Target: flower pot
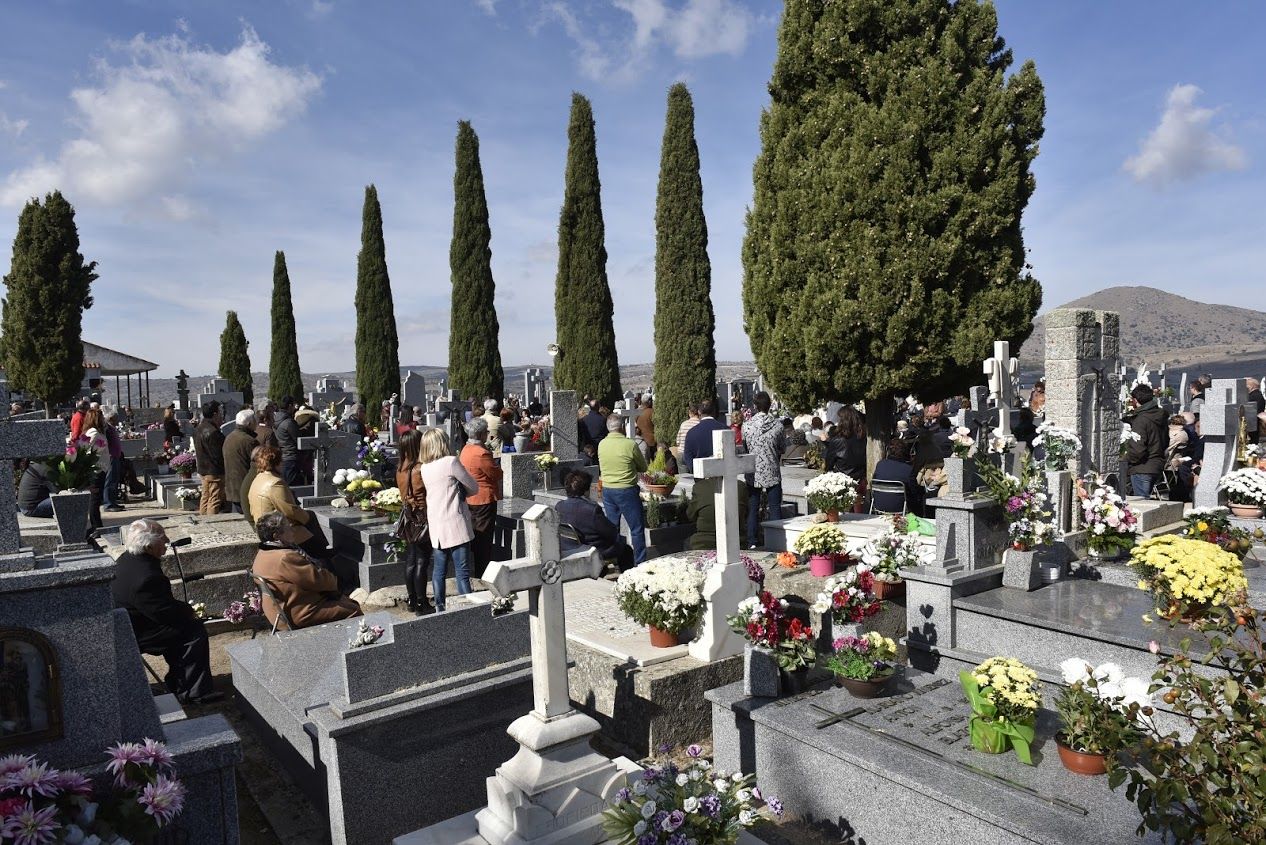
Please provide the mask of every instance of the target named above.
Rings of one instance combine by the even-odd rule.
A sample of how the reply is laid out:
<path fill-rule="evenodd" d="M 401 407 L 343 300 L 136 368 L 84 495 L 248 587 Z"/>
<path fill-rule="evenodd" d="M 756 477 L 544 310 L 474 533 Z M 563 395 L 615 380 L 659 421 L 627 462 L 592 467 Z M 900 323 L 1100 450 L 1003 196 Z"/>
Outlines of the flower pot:
<path fill-rule="evenodd" d="M 805 691 L 810 685 L 808 679 L 810 670 L 807 666 L 792 670 L 779 669 L 779 675 L 781 695 L 796 695 Z"/>
<path fill-rule="evenodd" d="M 183 480 L 187 481 L 191 479 L 194 473 L 192 472 L 183 472 L 177 471 L 176 474 Z"/>
<path fill-rule="evenodd" d="M 87 491 L 69 491 L 55 494 L 51 497 L 54 515 L 62 545 L 85 544 L 89 528 L 92 494 Z"/>
<path fill-rule="evenodd" d="M 1088 548 L 1088 556 L 1093 559 L 1106 563 L 1115 562 L 1121 560 L 1126 554 L 1118 547 L 1114 547 L 1108 551 L 1102 551 L 1092 548 Z"/>
<path fill-rule="evenodd" d="M 881 694 L 884 688 L 895 675 L 895 670 L 889 670 L 866 680 L 853 679 L 837 675 L 835 680 L 837 685 L 846 688 L 855 698 L 874 698 Z"/>
<path fill-rule="evenodd" d="M 1258 519 L 1263 517 L 1263 507 L 1258 505 L 1247 505 L 1230 503 L 1228 507 L 1234 515 L 1241 518 Z"/>
<path fill-rule="evenodd" d="M 1010 737 L 990 722 L 974 716 L 972 720 L 971 745 L 978 751 L 988 754 L 1001 754 L 1008 750 L 1010 743 Z"/>
<path fill-rule="evenodd" d="M 904 580 L 900 580 L 893 582 L 875 580 L 873 584 L 873 591 L 876 597 L 881 600 L 892 600 L 903 595 L 905 591 L 905 584 Z"/>
<path fill-rule="evenodd" d="M 820 555 L 816 554 L 810 556 L 809 561 L 810 571 L 812 575 L 819 577 L 827 577 L 832 576 L 835 572 L 835 560 L 833 556 L 829 555 Z"/>
<path fill-rule="evenodd" d="M 524 434 L 516 434 L 513 439 L 513 445 L 516 452 L 521 453 L 526 452 L 530 439 L 530 435 Z"/>
<path fill-rule="evenodd" d="M 671 494 L 674 485 L 663 485 L 647 484 L 646 487 L 648 493 L 662 497 L 666 497 Z"/>
<path fill-rule="evenodd" d="M 178 499 L 180 506 L 180 510 L 185 511 L 197 511 L 199 506 L 200 500 L 196 498 L 186 498 L 184 499 Z"/>
<path fill-rule="evenodd" d="M 825 515 L 825 521 L 828 523 L 839 523 L 839 510 L 835 508 L 826 510 Z"/>
<path fill-rule="evenodd" d="M 662 630 L 652 626 L 648 626 L 651 645 L 656 648 L 666 648 L 675 646 L 679 644 L 679 638 L 677 633 Z"/>
<path fill-rule="evenodd" d="M 1056 744 L 1059 756 L 1065 768 L 1074 773 L 1091 776 L 1104 774 L 1107 768 L 1105 755 L 1079 752 L 1073 750 L 1057 739 Z"/>

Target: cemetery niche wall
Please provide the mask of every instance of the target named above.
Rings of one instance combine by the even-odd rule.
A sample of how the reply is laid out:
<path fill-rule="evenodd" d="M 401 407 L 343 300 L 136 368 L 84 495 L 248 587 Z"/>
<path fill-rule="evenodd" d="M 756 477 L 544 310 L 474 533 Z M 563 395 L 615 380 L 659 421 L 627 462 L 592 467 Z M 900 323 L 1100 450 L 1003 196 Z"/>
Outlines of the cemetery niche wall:
<path fill-rule="evenodd" d="M 62 707 L 59 670 L 53 648 L 47 639 L 37 631 L 17 628 L 0 627 L 0 751 L 19 748 L 31 743 L 59 739 L 62 735 Z"/>

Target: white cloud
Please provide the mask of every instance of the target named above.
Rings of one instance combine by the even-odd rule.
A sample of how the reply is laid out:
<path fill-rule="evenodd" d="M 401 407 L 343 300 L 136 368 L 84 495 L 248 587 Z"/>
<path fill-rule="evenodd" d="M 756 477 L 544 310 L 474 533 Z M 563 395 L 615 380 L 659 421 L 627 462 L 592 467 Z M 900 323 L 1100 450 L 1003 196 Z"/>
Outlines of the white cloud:
<path fill-rule="evenodd" d="M 476 6 L 487 15 L 492 16 L 496 16 L 496 0 L 473 0 Z"/>
<path fill-rule="evenodd" d="M 4 112 L 0 112 L 0 134 L 10 135 L 15 138 L 19 137 L 29 126 L 29 121 L 22 119 L 10 119 Z"/>
<path fill-rule="evenodd" d="M 606 45 L 590 34 L 587 27 L 564 0 L 555 0 L 543 8 L 561 23 L 566 33 L 577 45 L 577 58 L 582 74 L 595 80 L 614 79 L 626 80 L 637 76 L 658 49 L 669 49 L 678 58 L 690 60 L 721 54 L 739 55 L 745 48 L 755 21 L 751 12 L 737 0 L 610 0 L 613 6 L 632 17 L 633 29 L 632 37 L 608 39 Z"/>
<path fill-rule="evenodd" d="M 325 17 L 333 11 L 334 7 L 332 0 L 312 0 L 309 7 L 308 14 L 311 19 L 320 19 Z"/>
<path fill-rule="evenodd" d="M 1196 85 L 1180 84 L 1170 90 L 1160 122 L 1142 143 L 1138 154 L 1127 159 L 1123 166 L 1138 182 L 1162 185 L 1194 178 L 1204 173 L 1243 169 L 1248 163 L 1243 149 L 1220 136 L 1211 123 L 1218 110 L 1196 106 L 1196 100 L 1202 92 Z"/>
<path fill-rule="evenodd" d="M 106 204 L 147 204 L 168 215 L 187 216 L 191 204 L 174 194 L 203 163 L 237 152 L 299 115 L 320 89 L 322 80 L 306 69 L 281 66 L 269 60 L 269 48 L 249 26 L 245 26 L 238 46 L 224 53 L 193 43 L 182 34 L 153 39 L 142 34 L 117 47 L 118 63 L 102 60 L 95 69 L 99 84 L 71 91 L 80 136 L 66 142 L 55 159 L 40 159 L 8 176 L 0 190 L 0 204 L 15 205 L 56 187 L 80 199 Z"/>

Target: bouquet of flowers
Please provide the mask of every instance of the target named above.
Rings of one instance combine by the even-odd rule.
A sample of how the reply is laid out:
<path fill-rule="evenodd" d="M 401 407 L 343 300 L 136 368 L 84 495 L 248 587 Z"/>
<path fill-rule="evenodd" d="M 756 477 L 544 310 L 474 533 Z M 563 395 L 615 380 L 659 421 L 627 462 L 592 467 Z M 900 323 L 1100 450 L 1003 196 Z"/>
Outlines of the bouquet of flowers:
<path fill-rule="evenodd" d="M 256 591 L 251 591 L 244 594 L 242 599 L 230 602 L 222 614 L 223 618 L 232 623 L 237 624 L 242 622 L 249 618 L 263 614 L 260 592 Z"/>
<path fill-rule="evenodd" d="M 1141 441 L 1141 435 L 1134 431 L 1129 423 L 1123 422 L 1121 428 L 1120 451 L 1121 458 L 1125 456 L 1129 443 L 1133 441 Z"/>
<path fill-rule="evenodd" d="M 365 469 L 340 469 L 334 472 L 332 481 L 341 494 L 351 502 L 361 503 L 367 505 L 374 493 L 382 489 L 382 484 L 370 477 L 369 471 Z"/>
<path fill-rule="evenodd" d="M 29 845 L 56 843 L 120 843 L 149 841 L 182 812 L 186 788 L 175 776 L 172 757 L 163 743 L 148 738 L 144 743 L 121 743 L 108 749 L 106 769 L 115 778 L 109 787 L 94 789 L 92 781 L 77 772 L 57 770 L 29 755 L 16 754 L 0 758 L 0 840 Z"/>
<path fill-rule="evenodd" d="M 788 671 L 812 667 L 816 660 L 812 628 L 797 618 L 788 619 L 786 613 L 787 603 L 786 599 L 776 599 L 770 592 L 762 590 L 758 596 L 745 599 L 738 604 L 735 615 L 727 617 L 727 621 L 732 628 L 755 646 L 765 649 L 772 653 L 781 669 Z"/>
<path fill-rule="evenodd" d="M 1090 549 L 1100 554 L 1111 554 L 1114 550 L 1127 551 L 1134 545 L 1139 520 L 1123 497 L 1103 482 L 1101 476 L 1093 473 L 1078 484 L 1077 495 L 1080 500 L 1083 521 L 1088 531 L 1087 543 Z"/>
<path fill-rule="evenodd" d="M 931 562 L 935 554 L 923 545 L 920 534 L 889 531 L 871 540 L 860 544 L 850 549 L 850 554 L 870 570 L 875 580 L 890 583 L 902 582 L 900 569 L 921 566 Z"/>
<path fill-rule="evenodd" d="M 398 488 L 393 487 L 379 490 L 370 496 L 370 502 L 373 508 L 392 514 L 398 514 L 402 509 L 403 504 Z"/>
<path fill-rule="evenodd" d="M 1017 441 L 1013 435 L 1002 435 L 994 433 L 990 437 L 988 444 L 988 452 L 992 454 L 1004 454 L 1010 452 L 1016 445 Z"/>
<path fill-rule="evenodd" d="M 1056 739 L 1064 746 L 1079 753 L 1107 755 L 1109 762 L 1116 750 L 1132 745 L 1140 736 L 1139 726 L 1151 717 L 1153 711 L 1149 680 L 1124 676 L 1122 668 L 1114 663 L 1106 663 L 1094 668 L 1082 658 L 1069 658 L 1059 665 L 1066 685 L 1056 698 L 1055 708 L 1065 726 Z"/>
<path fill-rule="evenodd" d="M 190 478 L 196 470 L 196 456 L 189 452 L 182 452 L 172 457 L 169 463 L 171 469 L 175 474 Z"/>
<path fill-rule="evenodd" d="M 822 512 L 837 511 L 846 511 L 852 508 L 857 496 L 857 484 L 851 477 L 841 472 L 826 472 L 809 480 L 803 488 L 809 503 L 814 509 Z"/>
<path fill-rule="evenodd" d="M 1078 455 L 1082 447 L 1081 441 L 1073 430 L 1044 423 L 1037 427 L 1037 436 L 1033 441 L 1033 447 L 1043 446 L 1045 450 L 1045 462 L 1047 469 L 1061 471 L 1068 468 L 1068 463 Z"/>
<path fill-rule="evenodd" d="M 833 653 L 824 660 L 823 666 L 838 676 L 854 680 L 866 681 L 892 674 L 895 670 L 890 661 L 896 660 L 896 642 L 873 630 L 860 637 L 847 636 L 833 641 Z"/>
<path fill-rule="evenodd" d="M 1242 468 L 1233 471 L 1222 477 L 1218 484 L 1218 490 L 1225 492 L 1227 501 L 1231 504 L 1261 507 L 1266 506 L 1266 472 L 1255 468 Z"/>
<path fill-rule="evenodd" d="M 965 458 L 969 457 L 975 444 L 975 440 L 971 435 L 971 429 L 964 426 L 957 426 L 948 438 L 953 450 L 953 456 L 959 458 Z"/>
<path fill-rule="evenodd" d="M 795 551 L 803 555 L 817 555 L 826 556 L 844 553 L 844 536 L 842 532 L 829 523 L 816 523 L 811 525 L 794 540 L 793 547 Z"/>
<path fill-rule="evenodd" d="M 874 577 L 870 569 L 863 563 L 839 575 L 829 578 L 812 606 L 814 611 L 823 615 L 829 614 L 836 623 L 859 623 L 880 612 L 883 603 L 874 595 Z"/>
<path fill-rule="evenodd" d="M 384 635 L 385 629 L 381 626 L 375 625 L 371 626 L 364 619 L 360 619 L 357 631 L 349 641 L 348 646 L 349 650 L 374 644 Z"/>
<path fill-rule="evenodd" d="M 1242 559 L 1253 547 L 1253 537 L 1248 531 L 1234 526 L 1230 521 L 1228 508 L 1223 507 L 1213 508 L 1194 508 L 1188 511 L 1184 519 L 1185 526 L 1182 531 L 1182 536 L 1215 544 L 1224 550 L 1235 554 Z"/>
<path fill-rule="evenodd" d="M 557 466 L 559 462 L 558 458 L 552 453 L 542 453 L 535 458 L 535 463 L 538 469 L 544 472 L 548 472 Z"/>
<path fill-rule="evenodd" d="M 623 612 L 637 623 L 675 634 L 697 626 L 705 608 L 703 597 L 704 572 L 683 557 L 662 557 L 648 561 L 621 574 L 616 582 L 614 593 L 618 605 Z"/>
<path fill-rule="evenodd" d="M 976 749 L 988 753 L 1003 753 L 1010 744 L 1021 762 L 1031 765 L 1030 745 L 1034 740 L 1040 686 L 1036 672 L 1021 662 L 1012 658 L 992 657 L 970 671 L 960 672 L 960 682 L 973 712 L 970 722 L 971 742 Z"/>
<path fill-rule="evenodd" d="M 1046 508 L 1048 498 L 1043 489 L 1043 480 L 1027 454 L 1022 461 L 1020 478 L 1007 473 L 987 459 L 977 456 L 978 472 L 990 495 L 1002 507 L 1009 526 L 1009 536 L 1013 548 L 1019 551 L 1030 551 L 1037 546 L 1049 543 L 1054 539 L 1054 525 L 1050 522 L 1051 514 Z"/>
<path fill-rule="evenodd" d="M 193 602 L 190 603 L 195 615 L 198 619 L 206 619 L 207 615 L 206 604 L 203 602 Z"/>
<path fill-rule="evenodd" d="M 93 438 L 82 436 L 72 443 L 68 443 L 63 455 L 47 458 L 44 462 L 50 469 L 51 479 L 60 491 L 88 489 L 98 468 L 99 454 L 108 447 L 104 435 Z"/>
<path fill-rule="evenodd" d="M 199 488 L 189 487 L 180 487 L 175 493 L 176 498 L 182 502 L 190 499 L 197 500 L 201 498 L 201 492 Z"/>
<path fill-rule="evenodd" d="M 1140 576 L 1139 588 L 1152 592 L 1159 613 L 1166 618 L 1200 615 L 1210 608 L 1236 604 L 1244 600 L 1247 589 L 1242 563 L 1236 555 L 1203 541 L 1165 535 L 1147 539 L 1134 548 L 1130 567 Z"/>
<path fill-rule="evenodd" d="M 714 768 L 702 755 L 701 746 L 692 745 L 687 748 L 688 763 L 684 769 L 670 762 L 658 767 L 651 767 L 631 779 L 632 786 L 617 791 L 614 805 L 603 813 L 603 826 L 609 840 L 616 845 L 686 845 L 692 843 L 715 845 L 734 845 L 743 829 L 750 827 L 763 818 L 781 816 L 784 808 L 776 798 L 762 796 L 753 776 L 739 773 L 730 774 Z"/>
<path fill-rule="evenodd" d="M 357 462 L 360 467 L 364 468 L 385 463 L 386 457 L 382 442 L 375 436 L 365 436 L 357 448 Z"/>

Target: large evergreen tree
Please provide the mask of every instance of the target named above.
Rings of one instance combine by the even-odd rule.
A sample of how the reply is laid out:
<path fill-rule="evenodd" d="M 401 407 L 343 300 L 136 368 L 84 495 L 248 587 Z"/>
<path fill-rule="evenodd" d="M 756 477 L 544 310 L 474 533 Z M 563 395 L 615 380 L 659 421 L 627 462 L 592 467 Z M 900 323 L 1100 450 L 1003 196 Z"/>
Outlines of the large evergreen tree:
<path fill-rule="evenodd" d="M 401 381 L 398 353 L 398 339 L 390 281 L 386 262 L 381 210 L 375 185 L 366 187 L 362 225 L 362 243 L 358 258 L 355 303 L 357 323 L 355 342 L 357 388 L 372 420 L 377 420 L 381 403 L 400 390 Z"/>
<path fill-rule="evenodd" d="M 248 351 L 249 344 L 245 335 L 244 330 L 235 311 L 229 310 L 226 315 L 226 325 L 220 337 L 221 348 L 218 371 L 220 377 L 229 381 L 233 387 L 243 394 L 245 405 L 253 404 L 253 381 Z"/>
<path fill-rule="evenodd" d="M 656 212 L 656 307 L 654 321 L 655 360 L 654 379 L 655 392 L 654 427 L 659 434 L 670 439 L 687 415 L 687 403 L 711 397 L 715 393 L 716 369 L 714 338 L 715 319 L 710 297 L 711 273 L 698 148 L 694 133 L 694 110 L 691 96 L 684 83 L 677 83 L 669 90 L 666 122 L 662 145 Z"/>
<path fill-rule="evenodd" d="M 590 394 L 610 404 L 622 396 L 613 324 L 613 306 L 606 269 L 605 231 L 601 204 L 594 121 L 590 101 L 574 92 L 568 131 L 569 144 L 565 178 L 564 199 L 559 221 L 559 258 L 555 295 L 556 341 L 562 350 L 552 375 L 558 388 Z"/>
<path fill-rule="evenodd" d="M 455 202 L 450 257 L 452 292 L 448 371 L 449 385 L 463 396 L 502 398 L 504 380 L 499 347 L 499 326 L 495 305 L 495 285 L 491 269 L 490 226 L 477 136 L 468 120 L 458 123 L 454 185 Z"/>
<path fill-rule="evenodd" d="M 81 254 L 74 209 L 59 191 L 47 195 L 42 204 L 36 198 L 27 203 L 20 215 L 13 245 L 10 273 L 3 278 L 7 291 L 0 320 L 0 359 L 11 387 L 30 393 L 44 401 L 49 414 L 53 405 L 71 400 L 83 380 L 82 312 L 94 303 L 89 289 L 96 278 L 96 262 L 86 262 Z"/>
<path fill-rule="evenodd" d="M 981 363 L 995 339 L 1009 339 L 1015 349 L 1027 337 L 1041 300 L 1040 286 L 1026 265 L 1020 218 L 1035 185 L 1030 169 L 1043 130 L 1044 91 L 1031 61 L 1008 78 L 1012 55 L 999 36 L 994 6 L 972 0 L 787 0 L 778 35 L 778 54 L 769 88 L 771 101 L 760 122 L 762 150 L 754 166 L 755 192 L 743 248 L 745 325 L 756 360 L 768 383 L 793 407 L 806 408 L 824 399 L 867 399 L 869 433 L 877 440 L 891 429 L 892 396 L 908 390 L 936 399 L 982 380 Z"/>
<path fill-rule="evenodd" d="M 271 311 L 271 349 L 269 369 L 269 396 L 276 402 L 287 395 L 298 399 L 303 393 L 302 377 L 298 360 L 297 339 L 290 283 L 284 252 L 278 250 L 275 254 Z"/>

